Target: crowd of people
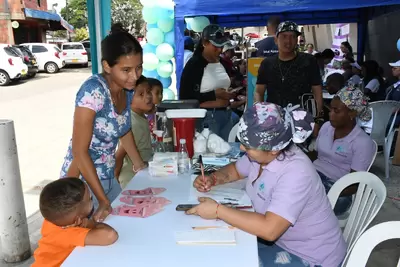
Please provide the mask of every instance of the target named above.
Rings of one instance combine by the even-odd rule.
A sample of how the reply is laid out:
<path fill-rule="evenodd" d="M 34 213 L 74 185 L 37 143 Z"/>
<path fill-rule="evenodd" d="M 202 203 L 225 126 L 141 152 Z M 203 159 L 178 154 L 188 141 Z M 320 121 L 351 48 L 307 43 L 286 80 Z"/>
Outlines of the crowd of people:
<path fill-rule="evenodd" d="M 203 178 L 197 177 L 193 185 L 198 191 L 205 192 L 215 186 L 247 178 L 246 191 L 252 202 L 254 211 L 241 211 L 224 206 L 209 198 L 201 198 L 198 205 L 188 211 L 187 215 L 198 215 L 205 219 L 218 219 L 258 237 L 258 252 L 261 267 L 281 265 L 276 258 L 284 258 L 286 266 L 336 267 L 341 265 L 347 250 L 336 216 L 346 212 L 350 206 L 358 185 L 352 186 L 343 191 L 333 210 L 326 195 L 334 183 L 348 173 L 369 170 L 377 147 L 370 136 L 359 126 L 359 122 L 372 120 L 367 98 L 379 101 L 385 94 L 389 99 L 400 100 L 400 81 L 390 86 L 387 91 L 377 63 L 373 61 L 354 62 L 352 50 L 348 43 L 343 43 L 343 73 L 326 74 L 325 69 L 336 55 L 329 49 L 318 54 L 309 43 L 306 52 L 299 52 L 296 45 L 300 31 L 295 23 L 271 18 L 268 24 L 269 36 L 256 46 L 264 58 L 259 69 L 254 104 L 244 109 L 246 102 L 245 63 L 233 61 L 234 47 L 222 28 L 214 24 L 205 27 L 199 39 L 185 38 L 185 65 L 179 87 L 180 99 L 197 99 L 207 113 L 199 128 L 207 124 L 210 130 L 226 140 L 233 125 L 238 122 L 237 137 L 245 154 L 242 158 Z M 103 72 L 92 76 L 82 84 L 76 95 L 73 132 L 61 173 L 61 179 L 48 184 L 40 195 L 40 209 L 45 219 L 33 266 L 60 266 L 76 246 L 90 245 L 110 245 L 118 239 L 118 233 L 102 221 L 111 213 L 111 204 L 137 172 L 145 168 L 152 155 L 152 133 L 155 108 L 162 100 L 162 84 L 157 80 L 142 76 L 143 49 L 134 37 L 117 24 L 102 42 L 101 48 Z M 317 104 L 317 113 L 315 117 L 301 107 L 301 96 L 306 93 L 312 93 Z M 306 154 L 300 147 L 312 137 L 316 140 L 316 154 Z M 323 86 L 334 96 L 328 103 L 322 99 Z M 400 61 L 391 65 L 395 76 L 400 79 Z"/>

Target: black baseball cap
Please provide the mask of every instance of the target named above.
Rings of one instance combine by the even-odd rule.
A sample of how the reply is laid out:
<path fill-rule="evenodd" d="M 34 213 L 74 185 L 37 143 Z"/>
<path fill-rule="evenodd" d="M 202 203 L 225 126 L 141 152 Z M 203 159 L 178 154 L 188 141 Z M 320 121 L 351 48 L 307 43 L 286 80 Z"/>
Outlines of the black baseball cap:
<path fill-rule="evenodd" d="M 285 21 L 285 22 L 280 23 L 277 28 L 276 36 L 283 32 L 294 32 L 298 35 L 297 36 L 301 35 L 301 33 L 298 28 L 298 25 L 294 22 L 289 21 Z"/>
<path fill-rule="evenodd" d="M 230 43 L 230 42 L 229 38 L 225 35 L 223 28 L 222 29 L 219 25 L 213 24 L 209 24 L 211 25 L 206 26 L 203 31 L 202 34 L 202 39 L 207 40 L 216 47 L 224 47 L 225 45 Z"/>

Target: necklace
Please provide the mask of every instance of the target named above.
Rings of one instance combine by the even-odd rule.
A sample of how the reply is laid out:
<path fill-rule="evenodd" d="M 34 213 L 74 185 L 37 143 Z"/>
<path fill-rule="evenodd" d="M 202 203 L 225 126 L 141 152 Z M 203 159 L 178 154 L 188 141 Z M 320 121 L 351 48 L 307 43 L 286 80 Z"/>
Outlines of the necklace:
<path fill-rule="evenodd" d="M 281 76 L 281 82 L 283 83 L 285 80 L 285 78 L 289 72 L 293 64 L 296 62 L 297 58 L 297 54 L 294 55 L 296 56 L 289 66 L 284 75 L 283 75 L 281 67 L 282 61 L 278 59 L 279 61 L 279 69 Z"/>
<path fill-rule="evenodd" d="M 289 72 L 293 64 L 293 61 L 289 66 L 284 75 L 283 75 L 281 67 L 281 63 L 279 63 L 279 68 L 281 76 L 281 82 L 283 83 L 285 80 L 285 78 Z"/>

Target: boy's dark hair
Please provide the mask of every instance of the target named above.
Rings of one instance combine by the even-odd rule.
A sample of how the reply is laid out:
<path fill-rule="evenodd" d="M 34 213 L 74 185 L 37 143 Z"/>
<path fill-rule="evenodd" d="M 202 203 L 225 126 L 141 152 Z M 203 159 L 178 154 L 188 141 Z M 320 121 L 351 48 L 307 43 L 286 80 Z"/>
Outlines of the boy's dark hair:
<path fill-rule="evenodd" d="M 339 73 L 333 73 L 327 77 L 326 83 L 329 83 L 335 85 L 339 88 L 339 90 L 345 86 L 345 79 L 343 75 Z"/>
<path fill-rule="evenodd" d="M 43 189 L 40 195 L 40 210 L 44 218 L 50 222 L 54 222 L 61 219 L 69 214 L 75 210 L 81 201 L 83 201 L 85 193 L 85 183 L 78 178 L 70 178 L 62 178 L 52 182 L 46 185 Z"/>
<path fill-rule="evenodd" d="M 334 50 L 333 52 L 331 49 L 325 49 L 321 54 L 322 57 L 328 59 L 333 59 L 335 56 Z"/>
<path fill-rule="evenodd" d="M 149 83 L 148 78 L 144 77 L 146 76 L 141 75 L 139 79 L 137 80 L 136 85 L 137 86 L 146 82 Z"/>
<path fill-rule="evenodd" d="M 267 26 L 269 25 L 275 28 L 273 29 L 276 30 L 276 29 L 280 23 L 281 22 L 281 18 L 278 16 L 272 16 L 268 19 Z"/>
<path fill-rule="evenodd" d="M 162 81 L 157 80 L 159 79 L 152 78 L 148 78 L 148 82 L 152 90 L 154 88 L 152 87 L 159 86 L 161 89 L 161 93 L 163 90 L 163 86 L 161 82 Z"/>
<path fill-rule="evenodd" d="M 121 23 L 117 23 L 112 25 L 110 34 L 104 38 L 101 44 L 101 48 L 102 60 L 106 61 L 111 68 L 117 63 L 119 58 L 126 55 L 132 54 L 142 54 L 143 52 L 142 47 L 135 37 L 130 34 L 126 29 L 124 29 Z"/>

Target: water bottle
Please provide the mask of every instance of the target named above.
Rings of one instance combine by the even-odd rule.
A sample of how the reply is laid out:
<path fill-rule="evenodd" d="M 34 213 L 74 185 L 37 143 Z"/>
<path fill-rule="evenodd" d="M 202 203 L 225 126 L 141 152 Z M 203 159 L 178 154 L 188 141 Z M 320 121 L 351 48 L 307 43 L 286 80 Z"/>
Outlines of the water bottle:
<path fill-rule="evenodd" d="M 171 134 L 168 128 L 167 118 L 165 115 L 162 119 L 162 128 L 161 128 L 163 132 L 163 140 L 164 146 L 166 150 L 166 152 L 173 152 L 173 139 Z"/>
<path fill-rule="evenodd" d="M 157 137 L 157 142 L 155 150 L 155 152 L 158 152 L 165 153 L 166 151 L 164 144 L 162 140 L 162 137 Z"/>
<path fill-rule="evenodd" d="M 178 157 L 178 170 L 179 174 L 185 174 L 189 173 L 190 167 L 190 161 L 186 145 L 186 140 L 184 139 L 180 139 L 180 145 Z"/>

